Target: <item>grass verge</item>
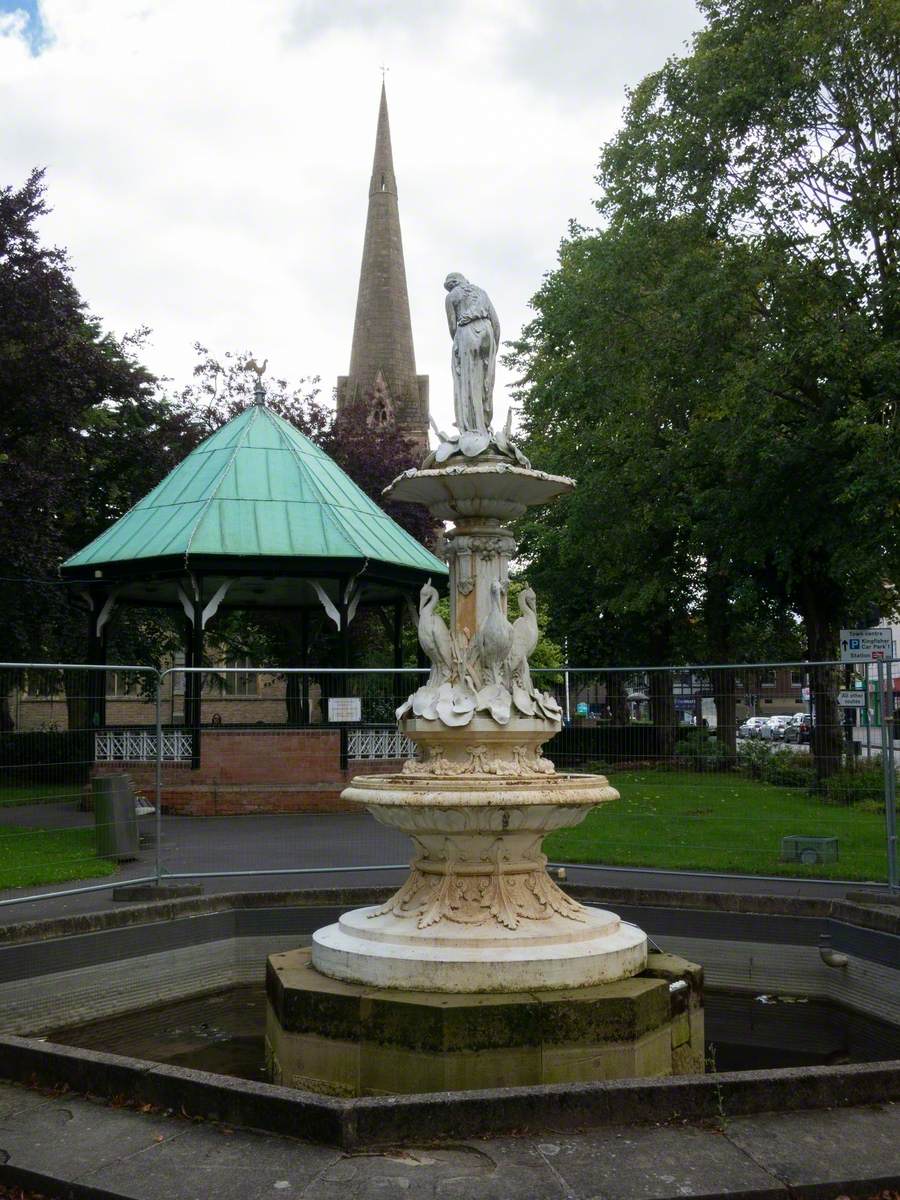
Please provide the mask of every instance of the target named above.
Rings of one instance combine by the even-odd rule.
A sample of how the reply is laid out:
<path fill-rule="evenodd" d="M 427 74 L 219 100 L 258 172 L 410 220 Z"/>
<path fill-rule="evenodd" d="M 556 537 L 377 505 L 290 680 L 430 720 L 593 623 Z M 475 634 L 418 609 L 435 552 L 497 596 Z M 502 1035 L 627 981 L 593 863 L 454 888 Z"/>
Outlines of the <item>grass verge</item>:
<path fill-rule="evenodd" d="M 884 815 L 853 805 L 825 804 L 801 788 L 780 787 L 736 776 L 684 771 L 611 770 L 610 781 L 622 797 L 590 812 L 578 827 L 549 835 L 543 847 L 551 861 L 822 878 L 881 881 L 887 877 Z M 781 838 L 790 835 L 838 837 L 839 860 L 835 863 L 807 865 L 780 861 Z"/>
<path fill-rule="evenodd" d="M 39 784 L 5 785 L 0 786 L 0 807 L 48 803 L 72 803 L 80 800 L 82 795 L 82 786 L 75 784 L 56 783 Z"/>
<path fill-rule="evenodd" d="M 0 832 L 0 889 L 21 887 L 102 877 L 115 873 L 116 863 L 97 857 L 95 846 L 95 831 L 92 827 L 64 830 L 52 830 L 8 828 Z"/>

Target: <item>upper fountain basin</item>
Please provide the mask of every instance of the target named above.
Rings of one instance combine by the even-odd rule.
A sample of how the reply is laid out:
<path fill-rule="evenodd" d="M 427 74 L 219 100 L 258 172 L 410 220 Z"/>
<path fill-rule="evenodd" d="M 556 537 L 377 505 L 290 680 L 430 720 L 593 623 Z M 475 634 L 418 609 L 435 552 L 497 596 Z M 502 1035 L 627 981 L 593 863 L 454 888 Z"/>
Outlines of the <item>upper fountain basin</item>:
<path fill-rule="evenodd" d="M 560 807 L 585 810 L 619 798 L 619 794 L 603 775 L 556 773 L 542 776 L 452 775 L 419 776 L 410 774 L 355 776 L 342 794 L 343 799 L 374 806 L 394 806 L 419 809 L 442 808 L 504 809 L 511 807 Z"/>
<path fill-rule="evenodd" d="M 574 490 L 575 482 L 568 477 L 556 476 L 503 462 L 493 461 L 425 470 L 411 470 L 399 476 L 384 490 L 384 495 L 394 501 L 424 504 L 435 518 L 450 520 L 475 517 L 511 519 L 524 515 L 528 507 L 545 503 L 554 497 Z"/>

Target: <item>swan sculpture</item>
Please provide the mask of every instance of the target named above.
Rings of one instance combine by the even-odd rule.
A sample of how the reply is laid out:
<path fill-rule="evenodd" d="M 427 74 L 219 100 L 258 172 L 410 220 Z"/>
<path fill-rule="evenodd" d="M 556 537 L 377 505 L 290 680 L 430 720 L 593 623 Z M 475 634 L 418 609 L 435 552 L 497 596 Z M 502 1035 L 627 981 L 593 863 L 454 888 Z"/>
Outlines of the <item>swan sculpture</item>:
<path fill-rule="evenodd" d="M 534 715 L 535 707 L 533 697 L 533 689 L 528 660 L 537 645 L 539 634 L 536 610 L 536 597 L 532 588 L 528 587 L 519 593 L 518 600 L 521 615 L 512 625 L 511 645 L 508 658 L 508 665 L 513 701 L 517 709 L 527 716 Z"/>
<path fill-rule="evenodd" d="M 436 688 L 449 679 L 452 672 L 453 660 L 451 635 L 443 619 L 436 611 L 439 595 L 429 579 L 421 588 L 418 623 L 418 637 L 420 645 L 431 663 L 431 670 L 426 686 Z"/>
<path fill-rule="evenodd" d="M 502 609 L 502 597 L 505 589 L 501 581 L 495 580 L 490 584 L 491 604 L 488 615 L 475 638 L 475 652 L 482 669 L 482 680 L 484 685 L 495 685 L 506 686 L 505 670 L 512 640 L 513 630 Z"/>
<path fill-rule="evenodd" d="M 498 724 L 504 725 L 509 722 L 511 714 L 511 694 L 506 685 L 507 662 L 512 636 L 512 628 L 502 610 L 502 597 L 505 589 L 501 581 L 495 580 L 491 583 L 491 603 L 489 612 L 483 624 L 477 633 L 472 646 L 473 656 L 480 668 L 481 685 L 476 696 L 476 708 L 481 711 L 487 710 Z"/>
<path fill-rule="evenodd" d="M 537 645 L 539 634 L 536 607 L 536 596 L 532 588 L 528 587 L 519 593 L 518 600 L 521 616 L 512 624 L 512 636 L 509 657 L 509 667 L 512 680 L 529 692 L 531 688 L 531 684 L 528 660 Z"/>

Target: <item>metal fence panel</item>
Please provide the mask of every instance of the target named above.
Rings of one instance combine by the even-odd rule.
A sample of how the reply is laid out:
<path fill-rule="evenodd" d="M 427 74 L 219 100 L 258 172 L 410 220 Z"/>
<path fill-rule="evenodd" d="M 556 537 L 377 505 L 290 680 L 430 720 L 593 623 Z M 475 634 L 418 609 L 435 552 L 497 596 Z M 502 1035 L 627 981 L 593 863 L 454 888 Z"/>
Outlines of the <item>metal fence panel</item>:
<path fill-rule="evenodd" d="M 106 669 L 76 664 L 6 664 L 0 664 L 0 888 L 5 898 L 68 883 L 65 893 L 101 886 L 101 877 L 115 883 L 123 869 L 155 877 L 158 872 L 157 804 L 153 785 L 133 795 L 128 776 L 119 771 L 117 780 L 111 779 L 109 767 L 116 755 L 98 755 L 98 741 L 122 738 L 113 730 L 99 727 L 98 720 L 116 720 L 120 705 L 135 702 L 155 714 L 158 673 L 151 668 L 124 665 Z M 116 783 L 115 798 L 110 785 Z"/>
<path fill-rule="evenodd" d="M 848 676 L 841 664 L 831 662 L 648 668 L 535 670 L 536 680 L 555 694 L 568 718 L 563 729 L 544 750 L 560 770 L 603 772 L 621 793 L 621 800 L 590 814 L 581 827 L 552 836 L 544 846 L 553 860 L 612 866 L 718 873 L 897 882 L 893 782 L 896 756 L 892 734 L 892 692 L 882 686 L 883 703 L 876 703 L 876 686 Z M 865 708 L 839 708 L 837 692 L 856 683 L 869 699 Z M 884 680 L 891 680 L 890 664 L 883 665 Z"/>
<path fill-rule="evenodd" d="M 353 775 L 397 771 L 415 747 L 396 727 L 394 712 L 421 678 L 420 671 L 253 668 L 172 669 L 157 675 L 151 668 L 0 664 L 3 704 L 0 734 L 0 905 L 41 893 L 77 894 L 137 880 L 233 878 L 244 886 L 332 872 L 383 880 L 410 859 L 409 840 L 339 800 Z M 557 697 L 567 719 L 544 751 L 561 771 L 606 773 L 621 798 L 590 814 L 579 827 L 554 834 L 544 845 L 551 861 L 605 868 L 897 883 L 892 665 L 871 668 L 866 680 L 835 663 L 760 664 L 659 668 L 561 668 L 533 672 L 539 685 Z M 127 775 L 136 793 L 137 858 L 121 810 L 98 819 L 92 799 L 97 779 Z M 838 708 L 837 690 L 863 692 L 863 707 Z"/>

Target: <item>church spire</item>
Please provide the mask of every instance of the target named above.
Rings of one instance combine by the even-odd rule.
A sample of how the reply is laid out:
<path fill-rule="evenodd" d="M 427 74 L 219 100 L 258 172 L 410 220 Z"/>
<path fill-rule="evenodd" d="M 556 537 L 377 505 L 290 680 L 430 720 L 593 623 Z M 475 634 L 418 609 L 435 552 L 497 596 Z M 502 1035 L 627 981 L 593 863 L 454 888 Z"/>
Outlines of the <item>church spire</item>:
<path fill-rule="evenodd" d="M 397 188 L 393 165 L 390 131 L 385 85 L 382 81 L 381 97 L 380 101 L 372 175 L 370 183 L 370 197 L 379 192 L 390 191 L 396 198 Z"/>
<path fill-rule="evenodd" d="M 386 91 L 382 83 L 356 312 L 349 373 L 338 379 L 338 410 L 360 398 L 370 406 L 370 424 L 395 424 L 424 450 L 427 446 L 428 414 L 428 376 L 417 376 L 400 226 L 396 178 L 394 172 Z"/>

